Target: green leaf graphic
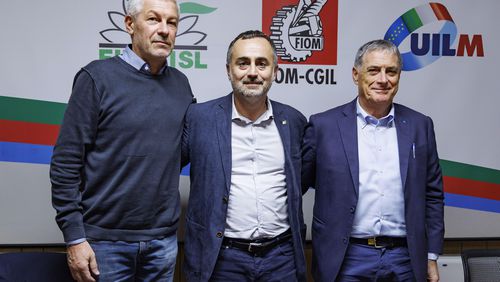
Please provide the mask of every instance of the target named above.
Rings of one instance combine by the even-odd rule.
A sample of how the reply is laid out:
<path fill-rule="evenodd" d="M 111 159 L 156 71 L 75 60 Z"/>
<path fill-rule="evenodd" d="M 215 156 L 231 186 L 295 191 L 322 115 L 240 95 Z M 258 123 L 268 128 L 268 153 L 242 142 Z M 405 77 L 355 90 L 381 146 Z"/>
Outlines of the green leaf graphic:
<path fill-rule="evenodd" d="M 218 8 L 214 8 L 192 2 L 187 2 L 183 3 L 180 3 L 180 13 L 182 14 L 186 13 L 195 14 L 207 14 L 212 12 L 216 10 Z"/>

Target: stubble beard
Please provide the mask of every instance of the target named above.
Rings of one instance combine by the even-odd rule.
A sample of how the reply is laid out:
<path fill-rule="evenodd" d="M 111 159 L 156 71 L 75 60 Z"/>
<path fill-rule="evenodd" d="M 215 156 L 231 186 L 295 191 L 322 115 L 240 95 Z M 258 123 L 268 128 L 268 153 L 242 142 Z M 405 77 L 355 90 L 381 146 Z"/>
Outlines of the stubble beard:
<path fill-rule="evenodd" d="M 239 93 L 243 96 L 249 98 L 256 97 L 260 97 L 266 95 L 269 90 L 270 89 L 272 84 L 270 83 L 266 85 L 264 82 L 258 89 L 250 89 L 246 88 L 244 84 L 239 82 L 233 82 L 232 80 L 231 85 L 232 83 L 233 92 Z"/>

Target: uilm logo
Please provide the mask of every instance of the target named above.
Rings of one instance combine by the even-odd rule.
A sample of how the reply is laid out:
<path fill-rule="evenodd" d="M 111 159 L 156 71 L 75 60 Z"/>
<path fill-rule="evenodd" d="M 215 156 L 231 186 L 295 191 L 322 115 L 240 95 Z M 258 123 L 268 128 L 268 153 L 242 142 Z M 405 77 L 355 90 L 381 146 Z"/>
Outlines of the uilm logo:
<path fill-rule="evenodd" d="M 453 43 L 457 37 L 457 26 L 451 14 L 443 4 L 432 2 L 418 6 L 407 11 L 393 22 L 385 34 L 384 38 L 392 42 L 401 49 L 406 49 L 401 46 L 404 42 L 409 40 L 409 51 L 402 51 L 403 65 L 402 71 L 411 71 L 420 69 L 434 62 L 442 57 L 458 56 L 462 57 L 466 54 L 470 57 L 474 56 L 474 52 L 477 57 L 484 57 L 483 39 L 481 34 L 475 34 L 471 37 L 467 34 L 460 34 L 456 49 L 452 48 Z M 442 27 L 438 33 L 419 32 L 421 28 L 427 25 L 434 26 L 437 24 Z"/>

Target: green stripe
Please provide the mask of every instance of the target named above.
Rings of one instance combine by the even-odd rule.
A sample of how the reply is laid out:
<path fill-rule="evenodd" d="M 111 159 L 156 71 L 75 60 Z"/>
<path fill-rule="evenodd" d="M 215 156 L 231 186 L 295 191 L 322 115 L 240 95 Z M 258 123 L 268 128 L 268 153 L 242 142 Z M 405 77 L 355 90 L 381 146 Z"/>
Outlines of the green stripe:
<path fill-rule="evenodd" d="M 0 119 L 29 122 L 58 125 L 62 123 L 64 112 L 66 108 L 66 104 L 62 103 L 44 101 L 28 99 L 0 96 Z"/>
<path fill-rule="evenodd" d="M 401 16 L 409 32 L 410 33 L 411 33 L 422 26 L 423 26 L 423 24 L 420 18 L 415 9 L 411 9 L 405 13 Z"/>
<path fill-rule="evenodd" d="M 180 13 L 183 14 L 187 13 L 194 14 L 208 14 L 216 10 L 218 8 L 215 8 L 191 2 L 180 3 Z"/>
<path fill-rule="evenodd" d="M 479 181 L 497 184 L 500 184 L 500 170 L 471 165 L 462 163 L 445 160 L 440 159 L 440 164 L 443 171 L 443 175 L 453 177 L 462 178 Z"/>

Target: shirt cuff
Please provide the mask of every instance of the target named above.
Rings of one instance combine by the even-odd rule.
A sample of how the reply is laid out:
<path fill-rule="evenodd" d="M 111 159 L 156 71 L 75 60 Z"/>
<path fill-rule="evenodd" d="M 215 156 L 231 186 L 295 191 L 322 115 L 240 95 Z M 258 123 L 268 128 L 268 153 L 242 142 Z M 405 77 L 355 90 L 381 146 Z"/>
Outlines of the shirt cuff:
<path fill-rule="evenodd" d="M 79 244 L 86 241 L 86 238 L 82 238 L 74 240 L 73 240 L 69 242 L 66 243 L 66 246 L 70 246 L 74 245 Z"/>
<path fill-rule="evenodd" d="M 434 253 L 428 253 L 428 260 L 434 260 L 434 261 L 438 260 L 439 256 L 438 254 Z"/>

